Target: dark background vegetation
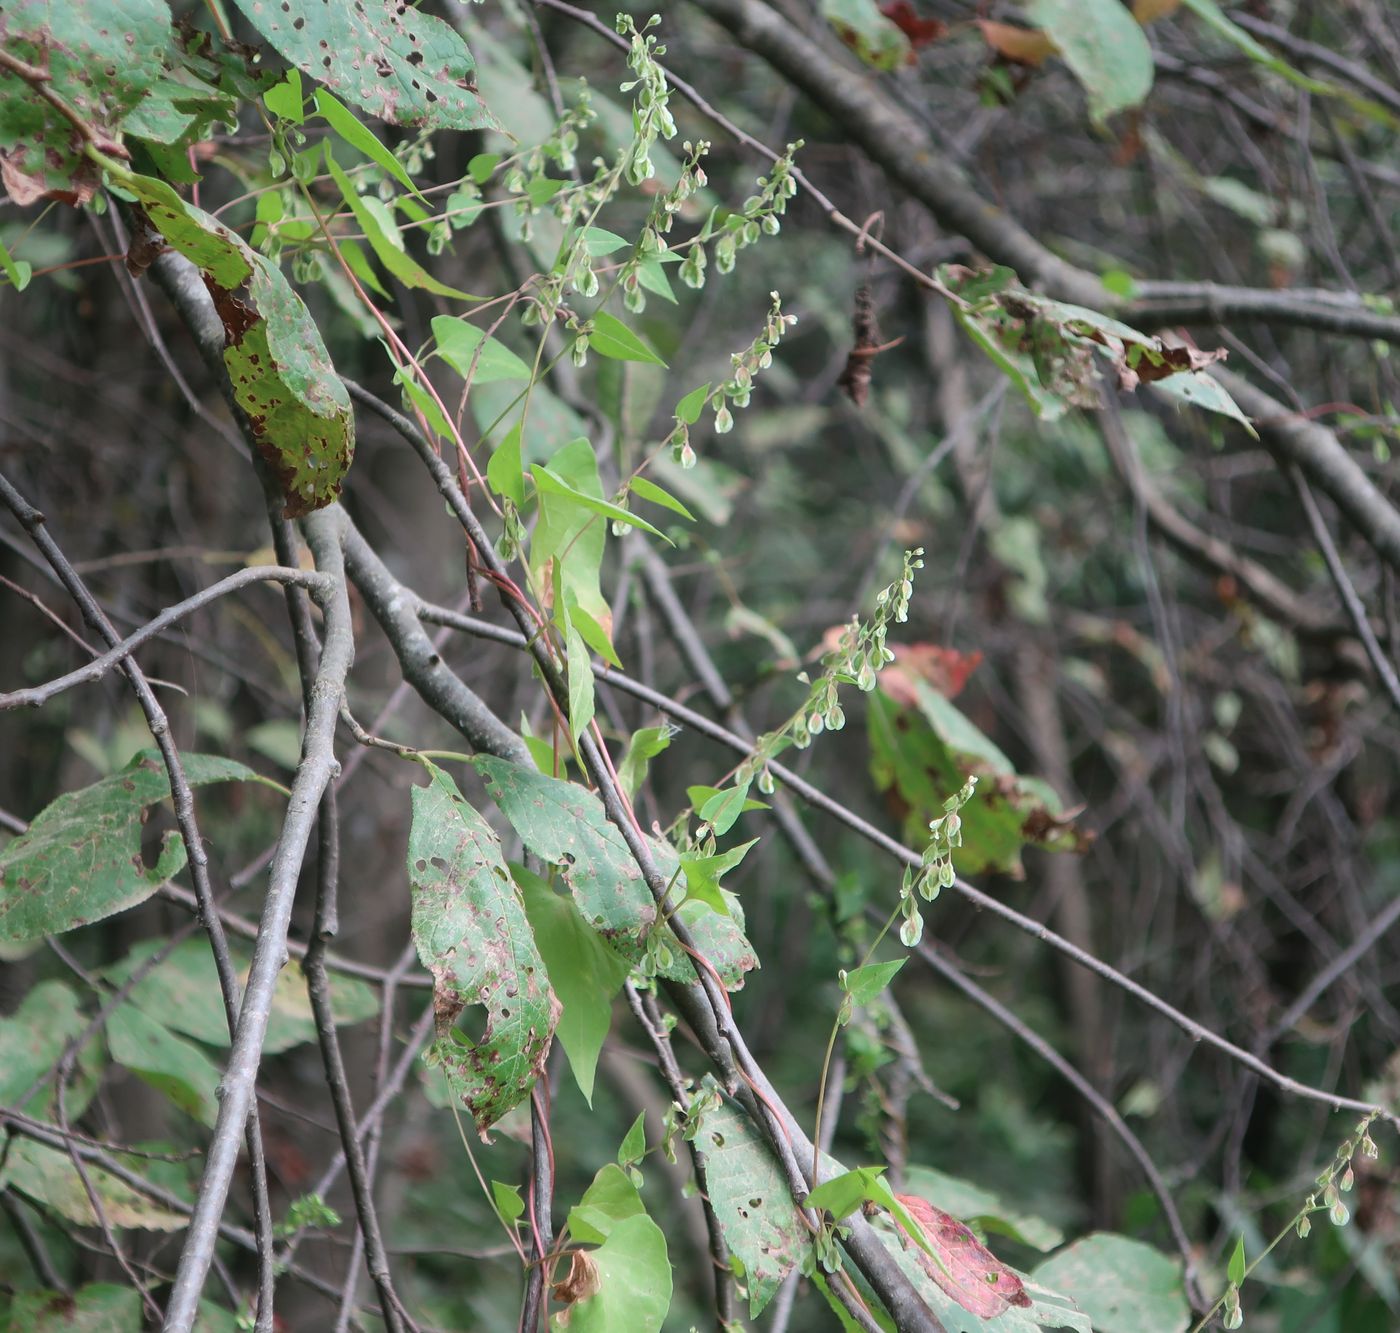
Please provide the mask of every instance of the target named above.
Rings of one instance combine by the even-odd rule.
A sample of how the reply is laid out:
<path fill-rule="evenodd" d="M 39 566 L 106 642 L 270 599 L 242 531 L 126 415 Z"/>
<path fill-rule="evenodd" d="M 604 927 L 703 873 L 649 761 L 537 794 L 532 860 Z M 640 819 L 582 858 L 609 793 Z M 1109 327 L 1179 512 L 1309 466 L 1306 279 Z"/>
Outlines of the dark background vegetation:
<path fill-rule="evenodd" d="M 974 875 L 979 886 L 1072 939 L 1200 1021 L 1304 1083 L 1393 1104 L 1400 1093 L 1400 954 L 1376 921 L 1400 895 L 1396 709 L 1361 652 L 1289 480 L 1268 447 L 1226 421 L 1136 393 L 1044 423 L 954 326 L 944 303 L 838 229 L 800 192 L 778 236 L 740 254 L 735 272 L 635 320 L 674 369 L 670 378 L 594 364 L 555 386 L 601 420 L 623 460 L 664 433 L 675 400 L 753 338 L 775 289 L 798 320 L 731 434 L 695 428 L 699 467 L 672 480 L 701 518 L 666 555 L 670 581 L 751 725 L 762 731 L 796 706 L 798 663 L 888 579 L 904 546 L 927 552 L 903 641 L 982 656 L 957 704 L 1025 772 L 1048 780 L 1093 840 L 1081 856 L 1026 850 L 1024 876 Z M 764 143 L 805 140 L 797 162 L 843 212 L 917 267 L 983 260 L 981 250 L 891 180 L 890 165 L 930 146 L 1046 246 L 1083 268 L 1153 278 L 1396 295 L 1400 159 L 1393 130 L 1266 74 L 1181 11 L 1151 26 L 1157 83 L 1145 108 L 1091 128 L 1080 87 L 1057 60 L 1031 69 L 998 60 L 970 19 L 1015 17 L 1014 6 L 924 2 L 919 11 L 952 27 L 891 72 L 864 70 L 831 25 L 799 3 L 787 21 L 909 113 L 927 142 L 860 143 L 847 119 L 755 57 L 727 3 L 665 6 L 666 62 Z M 245 561 L 268 542 L 261 492 L 246 463 L 215 428 L 223 402 L 160 291 L 122 271 L 114 218 L 56 208 L 42 219 L 2 206 L 0 235 L 48 273 L 24 294 L 0 294 L 0 460 L 124 632 Z M 1026 937 L 947 893 L 927 913 L 927 940 L 1069 1058 L 1128 1119 L 1172 1189 L 1213 1297 L 1236 1234 L 1257 1246 L 1293 1213 L 1357 1117 L 1288 1097 Z M 926 968 L 909 964 L 892 988 L 911 1045 L 894 1056 L 890 1031 L 857 1023 L 843 1043 L 838 1156 L 937 1167 L 1076 1234 L 1110 1228 L 1174 1249 L 1142 1174 L 1073 1089 L 1013 1034 Z M 429 1102 L 416 1072 L 383 1121 L 380 1210 L 407 1302 L 438 1328 L 514 1326 L 518 1273 L 470 1176 L 451 1115 Z M 823 1046 L 860 933 L 815 887 L 765 816 L 747 815 L 739 831 L 763 839 L 734 878 L 762 966 L 734 1001 L 753 1050 L 810 1129 Z M 280 592 L 259 586 L 199 613 L 143 651 L 184 749 L 228 754 L 281 777 L 295 754 L 301 692 Z M 1394 490 L 1397 382 L 1389 346 L 1266 318 L 1192 326 L 1201 347 L 1228 346 L 1232 369 L 1332 430 L 1383 494 Z M 1285 1243 L 1246 1326 L 1289 1333 L 1379 1333 L 1400 1321 L 1394 1139 L 1358 1179 L 1351 1225 Z M 338 954 L 391 969 L 406 945 L 409 766 L 342 736 L 343 889 Z M 148 738 L 123 681 L 113 676 L 32 711 L 0 713 L 0 818 L 14 831 L 56 795 L 119 767 Z M 344 505 L 401 579 L 434 602 L 465 600 L 464 550 L 427 476 L 389 428 L 363 412 Z M 485 69 L 482 92 L 503 120 L 550 112 L 542 50 L 569 100 L 580 72 L 605 104 L 626 72 L 617 51 L 556 9 L 488 5 L 458 14 Z M 642 1108 L 655 1142 L 667 1098 L 632 1016 L 619 1004 L 591 1112 L 556 1060 L 554 1122 L 560 1198 L 575 1198 Z M 1400 18 L 1385 0 L 1245 5 L 1236 17 L 1276 24 L 1275 50 L 1355 90 L 1400 87 Z M 82 628 L 15 523 L 0 526 L 0 684 L 47 680 L 82 659 L 48 614 Z M 265 1062 L 261 1103 L 276 1212 L 310 1189 L 337 1146 L 312 1045 Z M 189 920 L 185 908 L 162 899 L 0 965 L 0 1008 L 10 1012 L 45 978 L 83 979 Z M 703 710 L 712 710 L 649 587 L 636 545 L 606 570 L 628 669 Z M 455 732 L 403 687 L 390 646 L 358 600 L 351 706 L 363 724 L 420 747 L 459 748 Z M 199 798 L 217 881 L 239 918 L 256 919 L 261 879 L 241 874 L 277 836 L 269 793 L 214 789 Z M 872 784 L 864 702 L 850 691 L 848 725 L 793 761 L 802 773 L 892 833 L 903 815 Z M 674 1328 L 705 1319 L 708 1262 L 698 1213 L 677 1194 L 687 1172 L 650 1158 L 647 1192 L 678 1266 Z M 442 652 L 504 719 L 548 729 L 541 693 L 514 649 L 448 636 Z M 94 1134 L 196 1147 L 199 1128 L 115 1069 L 84 1124 Z M 432 271 L 471 292 L 513 287 L 532 261 L 492 213 L 455 237 Z M 832 819 L 806 822 L 839 877 L 838 901 L 894 906 L 898 870 Z M 1322 514 L 1388 652 L 1397 627 L 1395 573 L 1323 497 Z M 653 769 L 641 809 L 666 823 L 691 782 L 717 782 L 733 760 L 685 731 Z M 381 351 L 322 286 L 307 292 L 339 371 L 394 399 Z M 711 138 L 710 190 L 741 200 L 765 164 L 676 97 L 680 138 Z M 250 119 L 206 167 L 204 206 L 240 195 L 267 167 L 263 128 Z M 857 288 L 868 286 L 885 340 L 863 408 L 841 392 Z M 41 1217 L 42 1237 L 70 1282 L 115 1271 L 91 1245 Z M 374 1020 L 343 1031 L 359 1103 L 372 1097 L 380 1042 Z M 306 1239 L 297 1262 L 339 1286 L 353 1228 Z M 440 136 L 423 180 L 454 181 L 490 136 Z M 410 346 L 424 338 L 436 299 L 397 287 L 392 309 Z M 330 1328 L 332 1304 L 289 1281 L 286 1327 Z M 520 1127 L 479 1152 L 491 1178 L 522 1179 Z M 610 735 L 657 723 L 655 711 L 603 690 Z M 1281 579 L 1289 605 L 1261 604 L 1238 562 Z M 0 1270 L 18 1282 L 25 1256 L 0 1223 Z M 1364 938 L 1332 984 L 1298 1006 L 1311 980 Z M 423 991 L 399 989 L 395 1035 L 420 1013 Z M 804 1294 L 792 1327 L 824 1327 L 829 1315 Z M 622 203 L 603 222 L 624 235 L 642 205 Z M 155 347 L 157 337 L 203 411 L 197 416 Z M 137 1251 L 161 1271 L 175 1261 L 169 1242 Z"/>

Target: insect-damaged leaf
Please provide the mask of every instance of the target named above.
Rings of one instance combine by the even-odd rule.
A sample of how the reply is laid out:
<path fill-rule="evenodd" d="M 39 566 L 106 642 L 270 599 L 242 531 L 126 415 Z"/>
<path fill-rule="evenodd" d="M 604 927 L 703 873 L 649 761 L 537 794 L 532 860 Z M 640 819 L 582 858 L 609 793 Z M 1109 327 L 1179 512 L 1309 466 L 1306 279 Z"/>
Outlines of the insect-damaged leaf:
<path fill-rule="evenodd" d="M 495 124 L 476 92 L 475 61 L 462 39 L 449 24 L 398 0 L 361 0 L 357 3 L 279 4 L 272 0 L 235 0 L 240 10 L 284 58 L 340 96 L 387 122 L 413 127 L 467 130 Z"/>
<path fill-rule="evenodd" d="M 420 958 L 433 977 L 437 1036 L 427 1055 L 428 1062 L 441 1067 L 485 1140 L 491 1126 L 529 1094 L 548 1053 L 560 1011 L 519 895 L 501 852 L 499 841 L 483 818 L 466 802 L 449 774 L 426 762 L 430 783 L 413 790 L 408 862 L 412 901 L 412 933 Z M 487 1010 L 484 1029 L 474 1041 L 456 1026 L 464 1009 L 477 1004 Z"/>
<path fill-rule="evenodd" d="M 121 181 L 138 198 L 150 220 L 172 247 L 199 266 L 225 329 L 224 359 L 236 401 L 249 418 L 261 453 L 277 476 L 287 498 L 286 516 L 297 517 L 335 501 L 354 452 L 354 422 L 348 394 L 338 377 L 313 318 L 277 267 L 217 220 L 187 204 L 162 180 L 132 175 Z"/>
<path fill-rule="evenodd" d="M 769 1148 L 746 1117 L 720 1099 L 718 1085 L 707 1075 L 701 1094 L 706 1105 L 692 1138 L 703 1159 L 708 1197 L 731 1254 L 742 1265 L 751 1318 L 756 1318 L 773 1298 L 786 1275 L 794 1268 L 807 1246 L 808 1235 L 781 1171 Z"/>
<path fill-rule="evenodd" d="M 543 859 L 559 867 L 586 921 L 629 963 L 640 962 L 657 917 L 656 902 L 620 832 L 607 818 L 601 801 L 585 788 L 491 756 L 480 755 L 473 760 L 495 800 L 526 845 Z M 735 898 L 726 916 L 699 899 L 683 900 L 685 885 L 677 852 L 667 844 L 651 838 L 648 842 L 659 873 L 673 884 L 673 900 L 681 903 L 676 913 L 727 987 L 740 988 L 744 974 L 758 965 L 757 957 L 743 933 L 743 915 Z M 673 980 L 695 981 L 694 968 L 668 929 L 662 939 L 670 956 L 657 967 L 659 974 Z"/>
<path fill-rule="evenodd" d="M 1025 395 L 1039 417 L 1052 420 L 1068 405 L 1094 409 L 1101 405 L 1100 373 L 1106 369 L 1119 389 L 1130 391 L 1145 383 L 1208 410 L 1228 415 L 1250 427 L 1245 417 L 1226 392 L 1203 372 L 1226 355 L 1223 349 L 1207 351 L 1153 337 L 1089 308 L 1055 301 L 1022 288 L 1006 268 L 981 273 L 959 265 L 944 265 L 938 274 L 967 304 L 955 307 L 955 315 L 966 331 Z"/>
<path fill-rule="evenodd" d="M 19 941 L 62 932 L 104 918 L 139 903 L 184 866 L 187 857 L 182 839 L 174 830 L 165 834 L 155 863 L 147 867 L 142 858 L 142 828 L 146 809 L 170 795 L 167 773 L 157 751 L 145 750 L 136 755 L 126 768 L 88 787 L 63 794 L 35 817 L 28 830 L 0 849 L 0 940 Z M 182 756 L 190 786 L 233 780 L 255 780 L 258 775 L 240 763 L 216 757 L 193 754 Z"/>
<path fill-rule="evenodd" d="M 472 761 L 487 783 L 493 798 L 530 850 L 560 868 L 588 924 L 625 957 L 634 962 L 641 956 L 641 940 L 656 919 L 656 904 L 619 831 L 608 821 L 600 801 L 579 784 L 558 780 L 509 762 L 483 754 Z"/>
<path fill-rule="evenodd" d="M 165 0 L 17 0 L 0 6 L 0 45 L 12 56 L 45 72 L 47 84 L 116 152 L 122 122 L 164 72 L 164 56 L 170 41 L 170 18 Z M 22 206 L 46 197 L 76 205 L 91 199 L 99 180 L 98 167 L 85 156 L 83 139 L 72 123 L 16 74 L 0 71 L 0 172 L 12 200 Z"/>

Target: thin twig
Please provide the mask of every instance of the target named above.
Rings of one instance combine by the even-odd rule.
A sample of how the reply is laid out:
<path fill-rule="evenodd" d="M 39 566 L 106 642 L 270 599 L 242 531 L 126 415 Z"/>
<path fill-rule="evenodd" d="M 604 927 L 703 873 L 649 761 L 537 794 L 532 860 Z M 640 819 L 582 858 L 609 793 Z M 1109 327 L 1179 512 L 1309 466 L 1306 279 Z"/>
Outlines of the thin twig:
<path fill-rule="evenodd" d="M 710 1201 L 705 1162 L 693 1138 L 688 1144 L 709 1240 L 713 1271 L 716 1320 L 720 1333 L 731 1327 L 735 1318 L 735 1296 L 729 1249 L 719 1220 Z M 646 1034 L 657 1054 L 659 1067 L 675 1104 L 685 1116 L 689 1114 L 690 1098 L 687 1080 L 679 1065 L 668 1033 L 651 994 L 644 998 L 629 980 L 624 986 L 626 998 L 636 1020 Z"/>
<path fill-rule="evenodd" d="M 1283 470 L 1298 496 L 1337 593 L 1373 668 L 1393 706 L 1400 712 L 1400 681 L 1393 665 L 1380 644 L 1372 627 L 1370 617 L 1347 572 L 1338 550 L 1306 479 L 1296 463 L 1287 463 Z"/>
<path fill-rule="evenodd" d="M 118 663 L 132 687 L 165 765 L 178 828 L 185 848 L 203 926 L 207 933 L 219 980 L 227 1025 L 232 1036 L 239 1015 L 241 1001 L 240 986 L 222 929 L 209 874 L 208 859 L 196 819 L 193 794 L 166 715 L 139 666 L 127 656 Z M 27 502 L 1 474 L 0 497 L 26 530 L 81 611 L 89 626 L 114 649 L 121 643 L 120 636 L 47 529 L 43 514 Z M 259 1264 L 260 1311 L 258 1333 L 271 1333 L 271 1298 L 276 1278 L 271 1263 L 272 1221 L 263 1148 L 256 1106 L 250 1098 L 244 1109 L 258 1235 L 265 1248 Z M 265 1316 L 260 1312 L 263 1304 L 269 1307 Z"/>
<path fill-rule="evenodd" d="M 38 707 L 70 688 L 97 680 L 127 659 L 137 648 L 165 631 L 168 627 L 221 597 L 253 583 L 270 582 L 295 585 L 306 588 L 319 587 L 324 595 L 328 586 L 323 576 L 318 573 L 275 566 L 259 566 L 238 571 L 165 610 L 110 649 L 83 666 L 43 684 L 0 695 L 0 711 L 24 707 Z"/>
<path fill-rule="evenodd" d="M 1028 918 L 959 877 L 954 886 L 965 898 L 1093 971 L 1172 1022 L 1195 1041 L 1209 1045 L 1247 1067 L 1284 1092 L 1342 1110 L 1375 1112 L 1400 1128 L 1400 1115 L 1368 1102 L 1342 1097 L 1291 1079 L 1246 1050 L 1210 1030 L 1100 959 L 1079 949 L 1038 921 Z M 922 865 L 920 854 L 908 848 L 776 760 L 768 765 L 775 778 L 801 799 L 828 814 L 901 863 L 912 866 Z M 594 663 L 597 679 L 654 706 L 660 711 L 742 756 L 753 754 L 752 742 L 688 707 L 602 663 Z M 524 637 L 495 625 L 424 603 L 419 608 L 420 617 L 433 623 L 454 625 L 461 630 L 522 648 Z"/>
<path fill-rule="evenodd" d="M 338 931 L 338 904 L 339 828 L 335 792 L 329 786 L 321 798 L 318 832 L 317 897 L 314 931 L 303 965 L 325 1073 L 346 1162 L 368 1270 L 379 1293 L 382 1313 L 391 1333 L 419 1327 L 406 1313 L 394 1286 L 365 1159 L 358 1137 L 352 1098 L 338 1034 L 324 954 L 329 941 Z"/>

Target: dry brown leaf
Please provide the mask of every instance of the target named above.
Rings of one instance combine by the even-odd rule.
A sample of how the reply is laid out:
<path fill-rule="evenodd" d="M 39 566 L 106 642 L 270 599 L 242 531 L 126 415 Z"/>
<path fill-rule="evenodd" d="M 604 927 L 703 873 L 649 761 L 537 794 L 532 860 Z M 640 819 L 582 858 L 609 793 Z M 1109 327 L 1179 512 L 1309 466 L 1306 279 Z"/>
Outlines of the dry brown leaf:
<path fill-rule="evenodd" d="M 1050 56 L 1056 54 L 1056 48 L 1050 38 L 1043 31 L 1018 27 L 979 18 L 976 22 L 989 46 L 1008 62 L 1037 68 Z"/>
<path fill-rule="evenodd" d="M 1147 25 L 1159 19 L 1169 17 L 1179 8 L 1181 0 L 1133 0 L 1132 10 L 1134 18 L 1142 25 Z"/>
<path fill-rule="evenodd" d="M 595 1261 L 585 1251 L 577 1250 L 572 1253 L 569 1273 L 564 1279 L 553 1286 L 551 1293 L 555 1301 L 571 1307 L 578 1302 L 588 1299 L 600 1289 L 600 1279 Z M 567 1325 L 571 1310 L 566 1310 L 557 1318 L 558 1325 L 562 1327 Z"/>

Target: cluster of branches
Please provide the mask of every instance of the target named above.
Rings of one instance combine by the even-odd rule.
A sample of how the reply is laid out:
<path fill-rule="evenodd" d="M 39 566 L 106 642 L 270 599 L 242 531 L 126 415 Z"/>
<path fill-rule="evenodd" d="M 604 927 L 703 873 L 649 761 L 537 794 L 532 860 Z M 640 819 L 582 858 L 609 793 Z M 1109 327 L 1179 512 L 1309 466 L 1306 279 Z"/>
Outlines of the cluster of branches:
<path fill-rule="evenodd" d="M 462 535 L 474 581 L 495 592 L 512 628 L 484 619 L 479 589 L 458 608 L 439 606 L 397 577 L 345 507 L 331 502 L 299 521 L 316 570 L 304 571 L 283 492 L 260 458 L 261 434 L 230 390 L 224 357 L 227 327 L 197 268 L 169 252 L 149 272 L 198 350 L 210 384 L 222 385 L 237 432 L 228 441 L 259 475 L 276 560 L 218 581 L 121 634 L 42 515 L 10 480 L 0 478 L 0 496 L 102 645 L 81 668 L 0 697 L 0 708 L 36 707 L 116 670 L 125 676 L 162 755 L 194 893 L 166 886 L 210 938 L 232 1043 L 199 1189 L 191 1207 L 169 1194 L 157 1201 L 189 1216 L 169 1300 L 149 1312 L 170 1330 L 190 1330 L 221 1238 L 258 1256 L 257 1328 L 271 1329 L 278 1274 L 303 1280 L 338 1300 L 342 1328 L 358 1309 L 361 1265 L 375 1285 L 378 1313 L 391 1330 L 420 1328 L 398 1291 L 374 1196 L 384 1122 L 434 1024 L 427 1005 L 397 1061 L 390 1059 L 395 994 L 431 986 L 408 950 L 387 970 L 335 955 L 342 856 L 338 798 L 368 752 L 392 746 L 377 735 L 410 690 L 476 752 L 531 765 L 526 741 L 446 658 L 447 631 L 504 644 L 541 683 L 550 713 L 569 732 L 573 662 L 563 662 L 464 484 L 420 427 L 370 390 L 345 382 L 357 407 L 395 432 L 430 479 Z M 874 190 L 912 202 L 959 247 L 1014 269 L 1027 287 L 1142 327 L 1192 326 L 1220 332 L 1283 398 L 1218 365 L 1209 371 L 1254 423 L 1327 567 L 1339 609 L 1323 610 L 1231 540 L 1185 516 L 1147 475 L 1110 392 L 1096 420 L 1146 547 L 1148 528 L 1278 621 L 1369 674 L 1393 707 L 1400 707 L 1392 624 L 1368 610 L 1322 510 L 1326 502 L 1391 575 L 1400 571 L 1400 513 L 1368 470 L 1235 330 L 1300 328 L 1335 339 L 1396 339 L 1400 319 L 1347 289 L 1274 290 L 1216 283 L 1145 280 L 1112 301 L 1098 275 L 1070 262 L 987 198 L 941 148 L 935 127 L 887 81 L 878 81 L 766 0 L 695 0 L 725 41 L 762 60 L 832 120 L 884 179 Z M 285 821 L 265 858 L 227 879 L 235 887 L 266 865 L 268 886 L 256 928 L 221 903 L 171 724 L 135 654 L 184 619 L 258 581 L 283 587 L 305 714 Z M 1163 1172 L 1115 1107 L 1101 1058 L 1107 1028 L 1094 976 L 1236 1066 L 1232 1123 L 1258 1083 L 1318 1105 L 1400 1123 L 1392 1109 L 1281 1073 L 1269 1053 L 1341 979 L 1351 977 L 1400 915 L 1400 899 L 1354 925 L 1349 938 L 1318 941 L 1325 960 L 1247 1047 L 1198 1021 L 1095 951 L 1082 870 L 1061 859 L 1047 865 L 1053 926 L 958 877 L 952 887 L 979 911 L 1054 950 L 1067 962 L 1067 997 L 1077 1035 L 1073 1061 L 1032 1030 L 938 946 L 920 942 L 916 956 L 1051 1065 L 1126 1149 L 1155 1195 L 1189 1274 L 1197 1258 Z M 296 1243 L 278 1247 L 269 1199 L 256 1086 L 279 974 L 286 960 L 296 895 L 314 836 L 314 923 L 302 956 L 340 1148 L 315 1193 L 347 1174 L 358 1231 L 339 1287 L 295 1262 Z M 818 1149 L 749 1046 L 723 984 L 680 919 L 670 926 L 697 966 L 698 983 L 627 995 L 675 1101 L 692 1096 L 658 1004 L 661 993 L 722 1085 L 764 1137 L 799 1207 L 817 1184 Z M 709 706 L 703 712 L 595 659 L 599 691 L 625 694 L 728 751 L 736 764 L 755 757 L 755 735 L 659 557 L 631 536 L 627 564 Z M 831 901 L 838 877 L 798 812 L 803 803 L 889 859 L 890 879 L 926 859 L 791 766 L 772 760 L 773 817 L 816 893 Z M 969 402 L 966 366 L 950 349 L 951 325 L 940 304 L 929 317 L 946 439 L 913 487 L 950 456 L 969 507 L 968 533 L 995 534 L 1002 518 L 973 434 L 984 407 Z M 1036 767 L 1066 794 L 1074 788 L 1065 716 L 1053 685 L 1056 645 L 1036 642 L 1016 655 L 1017 690 Z M 338 968 L 375 981 L 384 991 L 375 1097 L 357 1113 L 330 999 L 329 975 Z M 521 1328 L 537 1328 L 556 1250 L 549 1100 L 540 1090 L 531 1097 L 530 1246 Z M 942 1327 L 869 1222 L 857 1212 L 844 1221 L 839 1243 L 899 1330 Z M 670 886 L 597 728 L 577 734 L 580 764 L 663 914 Z M 922 257 L 902 254 L 888 228 L 883 240 L 801 169 L 792 170 L 808 206 L 936 303 L 950 294 Z M 397 662 L 398 682 L 379 719 L 362 727 L 347 704 L 360 604 L 379 627 Z M 720 113 L 705 92 L 670 71 L 671 83 L 717 130 L 772 164 L 784 157 Z M 149 1196 L 154 1187 L 61 1120 L 60 1143 L 81 1175 L 92 1162 Z M 139 281 L 123 279 L 144 331 L 203 420 L 210 414 L 187 385 Z M 738 1314 L 722 1228 L 707 1215 L 718 1322 L 730 1326 Z M 136 974 L 111 996 L 48 1078 L 60 1091 L 73 1076 L 79 1051 L 144 974 Z M 227 1201 L 246 1147 L 257 1227 L 250 1233 L 227 1221 Z M 843 1272 L 830 1285 L 857 1327 L 880 1328 L 861 1287 Z M 22 1109 L 36 1088 L 0 1113 L 9 1134 L 51 1142 L 52 1132 Z M 588 13 L 558 0 L 537 3 L 626 51 L 628 42 Z M 47 1284 L 63 1285 L 18 1206 L 5 1202 Z M 230 928 L 256 938 L 251 969 L 240 983 L 225 936 Z M 89 1185 L 106 1248 L 147 1292 Z M 1240 94 L 1226 81 L 1195 78 L 1205 95 L 1243 117 Z M 1379 976 L 1362 980 L 1376 1014 L 1396 1018 Z M 1155 626 L 1170 642 L 1173 622 L 1156 590 Z M 1181 825 L 1161 835 L 1189 868 Z M 825 1230 L 819 1209 L 803 1211 L 814 1238 Z M 1168 724 L 1179 746 L 1190 722 L 1179 713 Z M 1393 251 L 1379 209 L 1363 211 Z M 540 67 L 553 78 L 548 48 L 538 31 Z M 1373 177 L 1360 172 L 1357 186 L 1372 203 Z M 342 765 L 341 735 L 360 745 Z M 1179 674 L 1170 695 L 1184 709 Z M 1199 1313 L 1210 1304 L 1192 1284 Z"/>

